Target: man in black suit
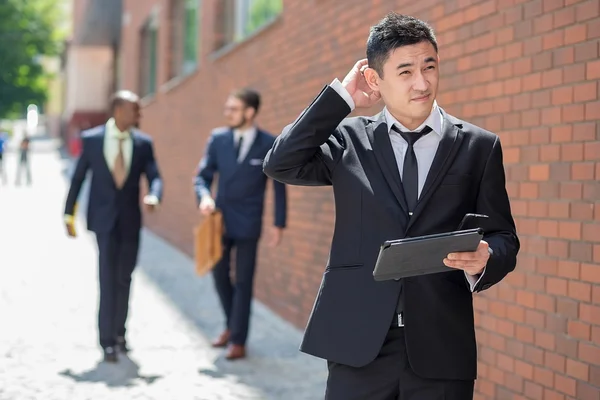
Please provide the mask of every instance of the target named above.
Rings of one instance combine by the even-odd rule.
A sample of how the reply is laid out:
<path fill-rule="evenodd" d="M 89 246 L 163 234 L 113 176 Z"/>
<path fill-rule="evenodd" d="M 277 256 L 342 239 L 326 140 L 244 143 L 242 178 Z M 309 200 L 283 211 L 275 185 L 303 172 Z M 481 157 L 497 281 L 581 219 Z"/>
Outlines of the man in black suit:
<path fill-rule="evenodd" d="M 241 89 L 233 92 L 226 101 L 224 113 L 228 127 L 214 129 L 209 139 L 205 154 L 199 165 L 195 179 L 195 190 L 200 210 L 205 215 L 210 214 L 216 207 L 222 211 L 225 226 L 224 249 L 223 257 L 213 270 L 213 276 L 217 292 L 226 317 L 226 328 L 213 344 L 216 348 L 229 345 L 226 355 L 226 359 L 233 360 L 245 357 L 251 307 L 251 303 L 258 242 L 261 235 L 264 201 L 267 178 L 262 169 L 264 157 L 271 148 L 275 138 L 270 134 L 256 127 L 254 122 L 260 106 L 260 95 L 253 90 Z M 274 181 L 274 223 L 271 234 L 271 244 L 276 245 L 280 242 L 286 223 L 286 189 L 282 183 Z M 235 285 L 230 280 L 230 254 L 234 247 L 236 252 Z M 211 187 L 215 174 L 219 175 L 216 202 L 211 197 Z"/>
<path fill-rule="evenodd" d="M 312 103 L 276 140 L 264 163 L 265 174 L 285 183 L 299 185 L 332 185 L 336 201 L 336 220 L 329 261 L 301 346 L 302 351 L 327 360 L 329 369 L 326 398 L 330 400 L 401 400 L 472 399 L 477 362 L 472 294 L 489 288 L 514 269 L 519 246 L 506 189 L 500 141 L 494 134 L 447 114 L 436 103 L 439 61 L 437 45 L 433 31 L 426 23 L 411 17 L 391 13 L 372 28 L 367 44 L 367 59 L 358 61 L 341 84 L 337 79 L 325 87 Z M 453 271 L 382 282 L 374 281 L 372 274 L 380 246 L 386 240 L 452 231 L 456 229 L 465 214 L 471 212 L 489 215 L 484 238 L 475 252 L 450 254 L 443 261 Z M 354 108 L 374 106 L 382 98 L 385 109 L 374 117 L 345 118 Z"/>
<path fill-rule="evenodd" d="M 150 192 L 143 200 L 149 211 L 157 207 L 162 197 L 162 183 L 156 161 L 151 138 L 135 128 L 140 118 L 139 97 L 130 91 L 119 91 L 113 97 L 111 104 L 112 117 L 105 124 L 82 132 L 82 152 L 75 167 L 65 205 L 65 221 L 69 236 L 75 236 L 74 219 L 77 199 L 87 172 L 91 170 L 92 174 L 87 213 L 87 228 L 96 234 L 99 254 L 99 269 L 100 299 L 98 320 L 100 344 L 104 351 L 104 360 L 110 362 L 117 362 L 117 351 L 126 352 L 125 327 L 127 316 L 132 272 L 136 266 L 142 222 L 140 206 L 140 177 L 146 175 Z"/>

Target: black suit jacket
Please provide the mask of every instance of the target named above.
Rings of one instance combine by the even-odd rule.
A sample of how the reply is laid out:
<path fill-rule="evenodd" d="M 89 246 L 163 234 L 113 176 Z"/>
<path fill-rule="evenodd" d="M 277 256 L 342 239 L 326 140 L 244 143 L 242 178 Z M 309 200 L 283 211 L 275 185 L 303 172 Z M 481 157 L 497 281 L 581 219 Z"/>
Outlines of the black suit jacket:
<path fill-rule="evenodd" d="M 140 179 L 143 174 L 147 176 L 150 193 L 162 200 L 162 182 L 154 155 L 152 141 L 150 137 L 137 130 L 132 131 L 133 151 L 128 176 L 122 188 L 117 189 L 111 172 L 106 162 L 104 151 L 105 128 L 103 124 L 82 133 L 82 153 L 77 161 L 66 200 L 65 209 L 65 215 L 73 215 L 76 202 L 82 185 L 88 171 L 92 172 L 87 213 L 87 226 L 89 230 L 98 233 L 109 233 L 113 228 L 118 217 L 123 223 L 124 233 L 130 232 L 133 236 L 141 230 L 142 220 L 140 206 Z"/>
<path fill-rule="evenodd" d="M 445 232 L 455 230 L 466 213 L 473 212 L 489 215 L 485 238 L 493 250 L 484 275 L 475 290 L 484 290 L 497 283 L 515 267 L 519 245 L 507 195 L 500 142 L 496 135 L 444 113 L 442 138 L 413 217 L 409 220 L 400 177 L 391 145 L 383 112 L 372 118 L 358 117 L 345 119 L 350 111 L 349 105 L 331 88 L 327 86 L 293 124 L 286 127 L 265 159 L 264 167 L 266 174 L 285 183 L 299 185 L 332 185 L 335 198 L 335 227 L 329 259 L 301 346 L 302 351 L 331 361 L 357 367 L 364 366 L 376 358 L 392 322 L 399 297 L 399 281 L 375 282 L 372 273 L 380 246 L 385 240 Z M 405 332 L 409 362 L 419 376 L 441 379 L 475 379 L 477 363 L 472 295 L 463 270 L 447 272 L 404 279 Z"/>
<path fill-rule="evenodd" d="M 275 140 L 274 136 L 262 130 L 257 129 L 256 137 L 244 159 L 238 163 L 234 143 L 234 132 L 229 128 L 217 128 L 211 134 L 203 157 L 199 164 L 194 182 L 197 202 L 200 203 L 202 196 L 206 194 L 210 195 L 215 174 L 219 175 L 215 204 L 222 211 L 224 220 L 226 236 L 234 239 L 259 238 L 262 231 L 262 227 L 265 191 L 268 178 L 264 173 L 262 167 L 265 155 L 271 148 Z M 274 225 L 285 229 L 287 213 L 287 199 L 285 185 L 273 180 L 274 194 Z"/>

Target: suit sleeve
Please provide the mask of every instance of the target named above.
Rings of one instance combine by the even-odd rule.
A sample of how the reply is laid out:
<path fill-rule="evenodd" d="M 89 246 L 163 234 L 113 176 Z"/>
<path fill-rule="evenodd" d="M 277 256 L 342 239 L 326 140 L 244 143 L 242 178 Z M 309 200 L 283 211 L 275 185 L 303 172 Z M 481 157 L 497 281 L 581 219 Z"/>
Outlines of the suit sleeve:
<path fill-rule="evenodd" d="M 274 196 L 274 226 L 281 228 L 286 228 L 287 212 L 287 193 L 285 184 L 282 183 L 275 180 L 273 180 Z"/>
<path fill-rule="evenodd" d="M 485 227 L 484 239 L 489 245 L 492 251 L 484 272 L 474 289 L 477 293 L 486 289 L 499 282 L 510 272 L 514 270 L 517 260 L 517 254 L 520 248 L 520 244 L 511 212 L 510 202 L 507 194 L 502 152 L 500 140 L 497 136 L 485 166 L 477 201 L 477 213 L 489 215 L 489 222 Z"/>
<path fill-rule="evenodd" d="M 149 190 L 149 194 L 155 196 L 162 203 L 163 187 L 162 178 L 161 178 L 157 162 L 154 154 L 154 150 L 152 141 L 149 141 L 149 154 L 146 162 L 145 169 L 145 173 L 148 183 Z"/>
<path fill-rule="evenodd" d="M 216 173 L 218 168 L 215 150 L 215 135 L 212 133 L 206 146 L 205 153 L 198 166 L 196 175 L 194 179 L 194 187 L 198 204 L 199 204 L 203 196 L 211 196 L 211 188 L 215 173 Z"/>
<path fill-rule="evenodd" d="M 344 118 L 351 112 L 351 108 L 346 100 L 330 86 L 326 86 L 308 108 L 291 124 L 285 127 L 282 133 L 277 137 L 273 146 L 266 156 L 263 166 L 264 172 L 270 177 L 281 182 L 294 185 L 315 186 L 332 185 L 333 170 L 341 158 L 345 147 L 344 139 L 337 128 Z"/>
<path fill-rule="evenodd" d="M 75 208 L 79 194 L 89 168 L 89 158 L 88 141 L 84 138 L 82 141 L 82 150 L 80 155 L 76 162 L 75 169 L 72 176 L 70 185 L 66 200 L 64 215 L 69 216 L 74 216 Z"/>

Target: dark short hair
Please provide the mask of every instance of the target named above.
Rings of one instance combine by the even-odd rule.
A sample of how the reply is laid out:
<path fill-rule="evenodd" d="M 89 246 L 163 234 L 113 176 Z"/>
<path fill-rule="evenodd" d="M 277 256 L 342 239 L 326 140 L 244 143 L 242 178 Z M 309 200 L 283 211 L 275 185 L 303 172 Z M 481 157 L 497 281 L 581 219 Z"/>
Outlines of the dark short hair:
<path fill-rule="evenodd" d="M 243 102 L 246 106 L 255 109 L 255 113 L 258 113 L 260 106 L 260 95 L 257 91 L 246 88 L 236 90 L 231 93 L 232 96 L 237 98 Z"/>
<path fill-rule="evenodd" d="M 413 17 L 392 12 L 387 15 L 377 24 L 372 27 L 367 42 L 367 56 L 369 67 L 374 69 L 383 78 L 383 66 L 387 60 L 391 52 L 397 48 L 404 46 L 413 45 L 426 41 L 430 42 L 437 53 L 438 47 L 434 32 L 430 25 L 425 22 Z"/>
<path fill-rule="evenodd" d="M 139 101 L 139 96 L 131 91 L 125 90 L 119 90 L 112 95 L 110 99 L 110 110 L 111 114 L 114 114 L 115 109 L 125 103 L 135 103 Z"/>

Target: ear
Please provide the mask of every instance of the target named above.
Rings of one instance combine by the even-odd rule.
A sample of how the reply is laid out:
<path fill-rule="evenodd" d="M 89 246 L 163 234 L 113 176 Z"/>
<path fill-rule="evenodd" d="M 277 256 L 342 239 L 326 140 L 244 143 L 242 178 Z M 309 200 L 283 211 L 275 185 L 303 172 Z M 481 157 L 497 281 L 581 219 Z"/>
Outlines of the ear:
<path fill-rule="evenodd" d="M 246 120 L 247 119 L 254 119 L 254 118 L 256 115 L 256 111 L 254 108 L 248 107 L 247 107 L 244 112 Z"/>
<path fill-rule="evenodd" d="M 375 91 L 379 91 L 379 83 L 380 79 L 379 75 L 375 69 L 369 67 L 364 70 L 364 77 L 367 83 L 370 88 L 371 89 Z"/>

